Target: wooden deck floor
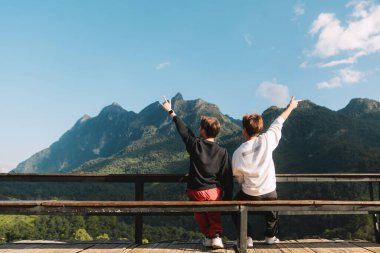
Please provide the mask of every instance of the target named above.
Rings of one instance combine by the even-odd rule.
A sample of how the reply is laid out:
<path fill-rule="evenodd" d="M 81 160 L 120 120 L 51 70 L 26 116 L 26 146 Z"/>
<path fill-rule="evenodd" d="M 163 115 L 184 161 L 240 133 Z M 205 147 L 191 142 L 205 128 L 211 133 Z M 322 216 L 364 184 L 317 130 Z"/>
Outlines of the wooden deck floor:
<path fill-rule="evenodd" d="M 213 250 L 205 248 L 201 245 L 200 241 L 181 241 L 165 242 L 146 244 L 141 246 L 137 246 L 132 243 L 113 242 L 105 243 L 86 243 L 72 242 L 68 243 L 43 241 L 24 241 L 16 243 L 0 245 L 0 253 L 16 253 L 20 252 L 27 253 L 75 253 L 79 252 L 84 253 L 149 253 L 193 253 L 204 252 L 227 253 L 234 253 L 235 251 L 232 243 L 225 243 L 226 248 L 219 250 Z M 380 245 L 378 244 L 361 241 L 335 241 L 319 239 L 312 239 L 308 240 L 304 240 L 284 241 L 276 245 L 267 245 L 259 241 L 255 241 L 254 248 L 250 248 L 247 252 L 254 253 L 343 253 L 367 253 L 376 252 L 380 253 Z"/>

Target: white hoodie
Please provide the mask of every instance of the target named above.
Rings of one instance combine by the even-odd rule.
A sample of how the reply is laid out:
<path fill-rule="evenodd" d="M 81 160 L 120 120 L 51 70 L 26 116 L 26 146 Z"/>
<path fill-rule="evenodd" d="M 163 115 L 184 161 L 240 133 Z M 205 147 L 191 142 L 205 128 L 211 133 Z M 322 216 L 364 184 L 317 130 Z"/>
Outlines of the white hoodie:
<path fill-rule="evenodd" d="M 258 196 L 273 192 L 276 188 L 276 183 L 275 168 L 272 156 L 272 153 L 277 146 L 281 138 L 281 131 L 284 121 L 285 121 L 283 117 L 279 116 L 272 124 L 266 132 L 251 140 L 242 143 L 238 149 L 234 152 L 232 160 L 233 174 L 237 179 L 239 183 L 242 183 L 242 191 L 248 195 Z"/>

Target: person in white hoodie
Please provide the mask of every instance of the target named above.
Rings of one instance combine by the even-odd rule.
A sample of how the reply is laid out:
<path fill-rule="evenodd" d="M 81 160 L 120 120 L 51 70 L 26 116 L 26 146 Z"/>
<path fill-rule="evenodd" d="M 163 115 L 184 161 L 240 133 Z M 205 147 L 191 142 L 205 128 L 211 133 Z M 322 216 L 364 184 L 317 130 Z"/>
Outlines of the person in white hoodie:
<path fill-rule="evenodd" d="M 260 134 L 263 128 L 263 120 L 261 116 L 257 114 L 244 115 L 242 122 L 242 133 L 246 141 L 234 152 L 232 160 L 233 175 L 242 186 L 241 191 L 237 193 L 234 200 L 277 200 L 276 184 L 275 167 L 272 155 L 273 152 L 278 145 L 281 138 L 281 131 L 283 124 L 293 110 L 297 107 L 300 100 L 295 100 L 293 96 L 287 107 L 275 121 L 271 125 L 265 133 Z M 265 240 L 267 244 L 271 244 L 278 243 L 279 221 L 278 212 L 264 212 L 266 220 Z M 252 240 L 253 234 L 251 225 L 248 222 L 248 231 L 247 246 L 252 248 L 253 244 Z M 235 225 L 239 230 L 239 219 L 237 214 L 232 216 Z"/>

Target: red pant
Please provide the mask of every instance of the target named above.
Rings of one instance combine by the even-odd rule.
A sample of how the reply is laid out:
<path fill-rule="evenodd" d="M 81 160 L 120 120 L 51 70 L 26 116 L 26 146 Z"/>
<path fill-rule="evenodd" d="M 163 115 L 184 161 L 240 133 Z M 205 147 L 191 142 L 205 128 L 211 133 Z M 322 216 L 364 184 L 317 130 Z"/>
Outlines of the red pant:
<path fill-rule="evenodd" d="M 202 212 L 200 213 L 194 213 L 195 220 L 198 224 L 201 231 L 206 237 L 212 238 L 216 236 L 217 234 L 220 235 L 222 231 L 221 218 L 221 212 Z M 187 194 L 190 200 L 199 201 L 212 201 L 221 199 L 221 195 L 222 189 L 220 188 L 211 188 L 213 189 L 201 190 L 195 190 L 187 189 Z"/>

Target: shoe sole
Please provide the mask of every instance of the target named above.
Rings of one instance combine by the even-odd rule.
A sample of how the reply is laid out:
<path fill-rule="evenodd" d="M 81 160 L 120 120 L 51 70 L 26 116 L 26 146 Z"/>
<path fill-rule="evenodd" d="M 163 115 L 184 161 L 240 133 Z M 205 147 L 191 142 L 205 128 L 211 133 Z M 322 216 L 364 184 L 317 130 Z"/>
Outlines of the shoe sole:
<path fill-rule="evenodd" d="M 225 247 L 223 246 L 212 246 L 213 249 L 223 249 Z"/>

